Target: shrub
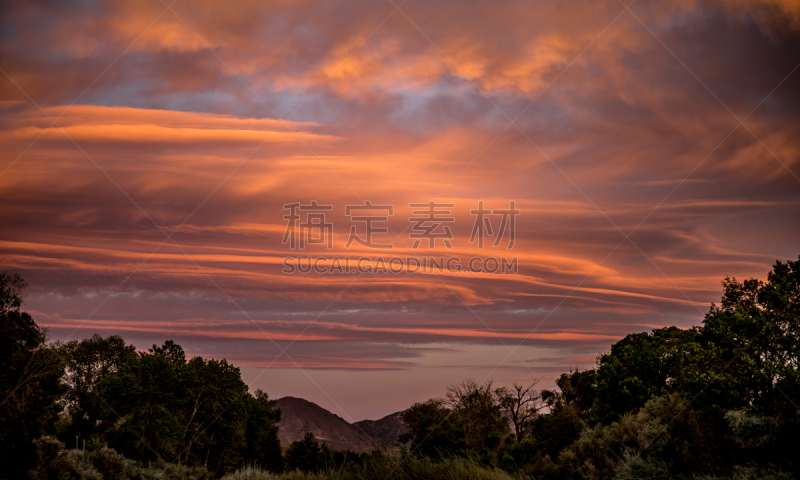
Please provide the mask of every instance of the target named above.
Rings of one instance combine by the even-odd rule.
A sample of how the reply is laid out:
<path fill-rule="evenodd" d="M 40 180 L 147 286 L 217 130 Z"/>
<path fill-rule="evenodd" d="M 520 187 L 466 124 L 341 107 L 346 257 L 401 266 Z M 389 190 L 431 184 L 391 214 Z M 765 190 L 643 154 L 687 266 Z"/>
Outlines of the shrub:
<path fill-rule="evenodd" d="M 93 466 L 83 451 L 75 450 L 63 451 L 64 444 L 52 438 L 43 438 L 35 442 L 39 458 L 38 464 L 29 473 L 30 480 L 103 480 L 103 476 Z"/>
<path fill-rule="evenodd" d="M 55 439 L 45 437 L 35 442 L 39 458 L 38 463 L 29 473 L 30 480 L 212 480 L 211 474 L 203 467 L 190 467 L 158 461 L 152 466 L 144 466 L 119 454 L 112 449 L 102 448 L 96 451 L 64 450 L 64 444 Z"/>
<path fill-rule="evenodd" d="M 360 464 L 346 464 L 340 467 L 317 473 L 304 473 L 297 470 L 280 474 L 273 474 L 254 467 L 248 467 L 226 475 L 222 480 L 405 480 L 422 478 L 428 480 L 453 480 L 460 479 L 483 480 L 512 480 L 517 478 L 499 469 L 483 467 L 473 460 L 461 458 L 452 458 L 438 461 L 427 458 L 397 454 L 369 458 Z"/>
<path fill-rule="evenodd" d="M 112 479 L 125 478 L 129 461 L 112 449 L 102 448 L 101 449 L 90 453 L 88 456 L 93 467 L 102 475 L 104 479 Z"/>

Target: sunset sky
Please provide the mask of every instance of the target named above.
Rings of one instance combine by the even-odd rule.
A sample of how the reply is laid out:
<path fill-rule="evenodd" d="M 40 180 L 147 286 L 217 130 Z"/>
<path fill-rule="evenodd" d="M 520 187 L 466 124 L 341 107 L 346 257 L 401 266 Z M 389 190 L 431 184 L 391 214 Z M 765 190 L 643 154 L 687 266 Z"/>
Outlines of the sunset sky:
<path fill-rule="evenodd" d="M 444 392 L 446 385 L 468 378 L 503 383 L 541 378 L 543 387 L 571 368 L 592 368 L 596 355 L 630 332 L 699 324 L 726 276 L 764 278 L 774 261 L 798 258 L 800 244 L 800 3 L 792 0 L 647 0 L 633 1 L 433 2 L 390 0 L 363 2 L 217 2 L 188 0 L 89 2 L 3 2 L 0 34 L 0 270 L 20 272 L 29 283 L 25 308 L 57 341 L 118 334 L 141 349 L 173 338 L 192 355 L 227 359 L 241 368 L 246 382 L 275 398 L 290 395 L 309 399 L 351 421 L 383 416 Z M 287 274 L 282 271 L 285 256 L 518 258 L 518 273 Z M 325 219 L 333 225 L 332 251 L 316 244 L 299 251 L 282 242 L 287 226 L 285 204 L 333 205 Z M 412 203 L 452 203 L 452 247 L 414 248 Z M 375 242 L 394 246 L 387 251 L 346 244 L 353 222 L 344 207 L 366 202 L 395 208 Z M 490 209 L 519 208 L 514 246 L 469 242 L 479 201 Z"/>

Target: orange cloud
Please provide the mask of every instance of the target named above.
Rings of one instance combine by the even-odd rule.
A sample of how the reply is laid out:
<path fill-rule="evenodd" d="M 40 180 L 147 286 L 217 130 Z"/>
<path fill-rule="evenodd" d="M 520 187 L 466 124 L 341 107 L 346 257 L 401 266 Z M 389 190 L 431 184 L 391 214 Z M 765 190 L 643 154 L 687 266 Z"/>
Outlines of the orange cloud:
<path fill-rule="evenodd" d="M 0 56 L 4 75 L 0 87 L 0 268 L 22 272 L 30 284 L 29 307 L 56 338 L 120 333 L 143 349 L 168 337 L 185 341 L 195 354 L 226 356 L 254 367 L 296 368 L 280 351 L 296 339 L 292 356 L 302 368 L 381 373 L 389 383 L 408 370 L 430 381 L 450 367 L 487 372 L 517 344 L 550 379 L 568 365 L 590 366 L 595 354 L 628 333 L 674 324 L 687 327 L 700 321 L 726 275 L 761 276 L 776 259 L 797 255 L 797 176 L 800 172 L 797 107 L 800 33 L 796 1 L 766 0 L 635 2 L 628 13 L 617 2 L 483 3 L 405 3 L 398 12 L 390 2 L 242 2 L 235 9 L 206 0 L 166 6 L 127 1 L 86 6 L 45 2 L 16 2 L 3 11 Z M 415 258 L 428 257 L 516 257 L 517 273 L 429 272 L 390 274 L 286 274 L 281 270 L 286 256 L 368 258 Z M 316 246 L 294 251 L 282 242 L 286 227 L 284 204 L 313 201 L 331 205 L 332 249 Z M 412 249 L 412 203 L 453 203 L 452 248 Z M 478 202 L 498 210 L 513 200 L 520 211 L 513 250 L 470 242 Z M 377 241 L 394 245 L 385 251 L 345 244 L 353 227 L 363 235 L 365 226 L 344 213 L 345 207 L 366 201 L 395 207 Z M 509 376 L 531 378 L 527 365 L 508 363 Z M 454 357 L 470 365 L 450 366 Z"/>

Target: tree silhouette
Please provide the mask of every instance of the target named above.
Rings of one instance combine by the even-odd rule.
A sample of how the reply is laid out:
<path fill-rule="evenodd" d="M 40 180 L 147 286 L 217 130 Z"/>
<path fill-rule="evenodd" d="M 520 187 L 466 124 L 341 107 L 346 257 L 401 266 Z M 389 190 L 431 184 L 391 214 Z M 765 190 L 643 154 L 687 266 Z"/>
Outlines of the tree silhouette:
<path fill-rule="evenodd" d="M 22 292 L 27 285 L 19 274 L 10 275 L 6 272 L 1 272 L 0 278 L 0 464 L 9 476 L 22 476 L 36 463 L 37 455 L 33 441 L 51 430 L 61 408 L 59 404 L 63 390 L 60 380 L 64 370 L 64 365 L 56 350 L 47 343 L 47 331 L 38 326 L 30 315 L 20 310 L 23 303 Z"/>

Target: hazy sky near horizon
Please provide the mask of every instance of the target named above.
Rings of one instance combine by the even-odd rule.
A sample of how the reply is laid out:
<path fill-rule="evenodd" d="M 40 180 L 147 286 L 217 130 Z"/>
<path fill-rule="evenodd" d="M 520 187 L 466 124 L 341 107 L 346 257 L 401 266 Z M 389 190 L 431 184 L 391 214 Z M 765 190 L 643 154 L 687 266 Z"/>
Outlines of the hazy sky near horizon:
<path fill-rule="evenodd" d="M 800 3 L 788 0 L 639 0 L 628 8 L 618 1 L 458 2 L 382 1 L 360 2 L 220 2 L 179 0 L 172 4 L 158 1 L 6 2 L 0 16 L 0 270 L 20 271 L 29 283 L 25 309 L 59 341 L 117 333 L 141 349 L 174 338 L 192 355 L 223 357 L 241 367 L 247 383 L 274 396 L 306 397 L 349 420 L 380 417 L 444 392 L 446 385 L 467 378 L 501 383 L 542 378 L 542 386 L 570 368 L 591 368 L 597 354 L 628 333 L 699 324 L 726 276 L 764 278 L 773 263 L 800 255 Z M 287 274 L 282 271 L 285 256 L 321 257 L 517 257 L 518 273 Z M 332 250 L 316 244 L 296 251 L 284 243 L 286 203 L 331 205 Z M 412 203 L 452 203 L 452 248 L 413 248 Z M 469 239 L 480 201 L 489 209 L 517 208 L 515 244 L 480 248 Z M 346 215 L 345 206 L 365 203 L 395 207 L 376 243 L 394 245 L 390 250 L 345 245 L 352 226 L 362 238 L 364 225 Z M 496 234 L 500 216 L 490 217 Z"/>

